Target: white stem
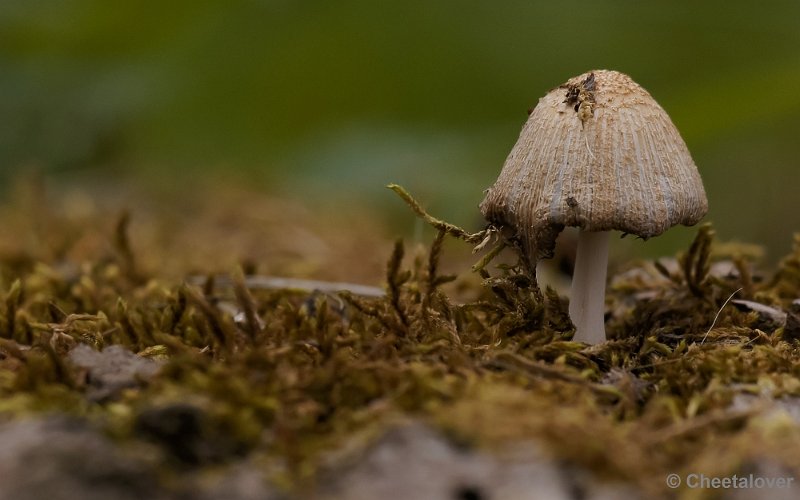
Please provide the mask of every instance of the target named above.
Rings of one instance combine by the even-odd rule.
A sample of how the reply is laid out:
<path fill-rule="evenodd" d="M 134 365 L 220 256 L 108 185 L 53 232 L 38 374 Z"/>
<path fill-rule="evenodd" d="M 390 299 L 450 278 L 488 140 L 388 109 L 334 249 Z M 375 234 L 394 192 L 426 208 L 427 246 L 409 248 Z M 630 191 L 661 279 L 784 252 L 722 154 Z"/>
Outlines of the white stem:
<path fill-rule="evenodd" d="M 576 327 L 576 331 L 573 341 L 597 344 L 606 341 L 604 322 L 605 298 L 605 289 L 608 260 L 608 231 L 592 232 L 580 230 L 578 238 L 577 252 L 570 297 L 569 312 L 571 318 Z"/>

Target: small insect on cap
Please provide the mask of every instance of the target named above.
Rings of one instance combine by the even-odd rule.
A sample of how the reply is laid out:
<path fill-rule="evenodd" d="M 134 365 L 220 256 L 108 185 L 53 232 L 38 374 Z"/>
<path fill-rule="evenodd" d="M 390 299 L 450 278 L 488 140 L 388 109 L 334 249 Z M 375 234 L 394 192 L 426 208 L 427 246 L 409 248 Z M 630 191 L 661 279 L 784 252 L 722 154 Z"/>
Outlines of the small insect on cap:
<path fill-rule="evenodd" d="M 708 203 L 700 175 L 683 140 L 667 114 L 646 91 L 625 74 L 607 70 L 596 70 L 573 78 L 546 94 L 532 111 L 495 184 L 488 191 L 479 209 L 490 223 L 509 229 L 534 261 L 552 256 L 556 237 L 565 226 L 576 226 L 588 231 L 617 230 L 647 238 L 658 235 L 677 224 L 694 225 L 707 213 Z"/>

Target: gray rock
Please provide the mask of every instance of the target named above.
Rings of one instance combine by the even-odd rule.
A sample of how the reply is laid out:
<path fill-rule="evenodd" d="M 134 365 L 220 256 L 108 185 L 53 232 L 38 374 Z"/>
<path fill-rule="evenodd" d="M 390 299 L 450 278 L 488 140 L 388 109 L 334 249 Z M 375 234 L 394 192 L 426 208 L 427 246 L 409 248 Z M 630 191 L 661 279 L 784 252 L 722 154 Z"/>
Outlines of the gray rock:
<path fill-rule="evenodd" d="M 269 482 L 265 470 L 249 461 L 243 461 L 223 467 L 186 472 L 179 476 L 180 480 L 164 484 L 159 472 L 165 457 L 154 448 L 135 442 L 122 446 L 107 438 L 84 421 L 64 416 L 51 416 L 45 418 L 8 422 L 0 425 L 0 500 L 164 500 L 168 499 L 189 500 L 276 500 L 283 498 Z"/>
<path fill-rule="evenodd" d="M 91 401 L 102 401 L 115 398 L 124 389 L 137 387 L 143 382 L 155 375 L 161 366 L 160 362 L 138 356 L 124 347 L 117 345 L 110 346 L 99 352 L 86 345 L 82 344 L 70 351 L 68 357 L 73 364 L 88 371 L 87 379 L 88 383 L 87 396 Z"/>
<path fill-rule="evenodd" d="M 760 328 L 777 327 L 784 326 L 787 321 L 787 313 L 779 309 L 758 302 L 747 300 L 736 300 L 731 300 L 731 304 L 739 309 L 744 311 L 757 313 L 760 321 L 756 326 Z"/>
<path fill-rule="evenodd" d="M 258 466 L 248 462 L 243 462 L 229 467 L 219 474 L 209 475 L 195 479 L 187 497 L 193 500 L 280 500 L 284 498 L 266 479 L 264 471 Z"/>
<path fill-rule="evenodd" d="M 742 471 L 736 476 L 746 479 L 751 487 L 747 488 L 734 488 L 723 490 L 721 498 L 725 500 L 759 500 L 768 498 L 772 500 L 795 500 L 800 498 L 800 484 L 792 471 L 788 468 L 773 461 L 761 459 L 757 461 L 744 464 Z"/>
<path fill-rule="evenodd" d="M 571 499 L 586 493 L 580 485 L 576 485 L 555 462 L 546 458 L 532 446 L 526 445 L 497 456 L 482 452 L 463 449 L 453 444 L 442 435 L 429 427 L 416 423 L 390 430 L 349 463 L 333 464 L 322 474 L 317 491 L 317 498 L 326 499 L 357 500 L 392 499 L 468 500 L 473 499 L 510 500 L 543 499 L 548 500 Z M 625 490 L 613 489 L 616 498 L 638 498 Z"/>
<path fill-rule="evenodd" d="M 754 409 L 759 409 L 762 416 L 774 416 L 781 413 L 784 413 L 791 417 L 800 426 L 800 397 L 787 395 L 782 396 L 778 398 L 773 398 L 768 394 L 761 394 L 739 393 L 734 396 L 730 408 L 735 411 L 748 411 Z"/>
<path fill-rule="evenodd" d="M 0 426 L 0 500 L 132 500 L 144 498 L 159 500 L 166 497 L 159 492 L 153 467 L 145 459 L 122 453 L 113 443 L 81 421 L 65 417 L 50 417 L 41 419 L 5 423 Z"/>

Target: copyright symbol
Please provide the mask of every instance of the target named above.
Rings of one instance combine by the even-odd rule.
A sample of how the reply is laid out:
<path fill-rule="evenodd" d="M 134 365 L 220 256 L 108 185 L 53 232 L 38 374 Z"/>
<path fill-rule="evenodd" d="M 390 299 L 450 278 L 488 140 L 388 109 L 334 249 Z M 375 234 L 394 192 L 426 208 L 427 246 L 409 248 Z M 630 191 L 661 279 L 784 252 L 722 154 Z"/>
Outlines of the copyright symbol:
<path fill-rule="evenodd" d="M 672 473 L 673 474 L 669 474 L 666 478 L 666 483 L 669 488 L 678 488 L 681 484 L 681 479 L 679 475 L 678 474 Z"/>

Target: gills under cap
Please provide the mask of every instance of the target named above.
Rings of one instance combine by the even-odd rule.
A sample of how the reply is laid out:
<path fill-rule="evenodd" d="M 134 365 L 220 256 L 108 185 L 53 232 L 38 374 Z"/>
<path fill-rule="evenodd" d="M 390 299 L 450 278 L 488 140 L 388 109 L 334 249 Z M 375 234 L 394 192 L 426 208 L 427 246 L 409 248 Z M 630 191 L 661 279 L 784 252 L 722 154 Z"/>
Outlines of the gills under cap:
<path fill-rule="evenodd" d="M 509 229 L 530 257 L 535 260 L 552 256 L 556 237 L 565 226 L 576 226 L 588 231 L 618 230 L 645 238 L 657 236 L 676 224 L 694 225 L 707 213 L 708 203 L 700 175 L 683 140 L 667 114 L 646 91 L 625 74 L 607 70 L 597 70 L 572 78 L 543 97 L 531 113 L 495 184 L 488 191 L 479 209 L 490 223 Z"/>

